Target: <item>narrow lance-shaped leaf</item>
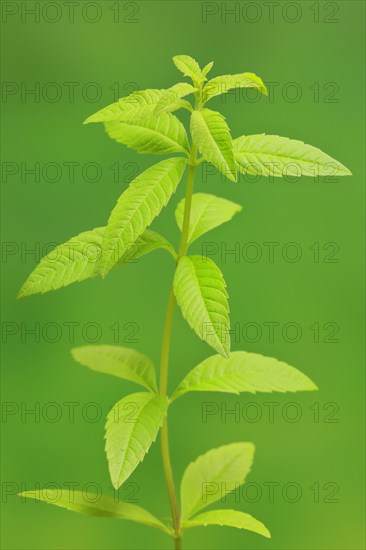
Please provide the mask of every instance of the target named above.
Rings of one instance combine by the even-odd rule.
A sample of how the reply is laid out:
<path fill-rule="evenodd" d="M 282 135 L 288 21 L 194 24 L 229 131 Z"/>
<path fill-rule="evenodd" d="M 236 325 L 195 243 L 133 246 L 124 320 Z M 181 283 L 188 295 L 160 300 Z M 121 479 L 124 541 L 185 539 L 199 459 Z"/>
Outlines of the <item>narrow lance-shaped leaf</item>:
<path fill-rule="evenodd" d="M 241 136 L 233 141 L 234 153 L 239 170 L 245 174 L 280 177 L 287 176 L 342 176 L 353 175 L 345 166 L 317 148 L 306 144 L 301 141 L 273 135 L 258 134 L 258 135 Z"/>
<path fill-rule="evenodd" d="M 22 298 L 37 293 L 45 293 L 94 276 L 95 267 L 97 262 L 100 258 L 102 241 L 105 228 L 101 227 L 92 230 L 83 232 L 64 243 L 58 246 L 45 256 L 31 273 L 21 288 L 18 294 L 18 298 Z"/>
<path fill-rule="evenodd" d="M 212 260 L 198 256 L 184 256 L 179 260 L 174 279 L 174 292 L 184 317 L 190 326 L 202 340 L 206 342 L 222 355 L 228 357 L 230 350 L 230 332 L 229 309 L 225 281 L 220 270 Z"/>
<path fill-rule="evenodd" d="M 214 62 L 209 62 L 202 70 L 202 74 L 205 78 L 209 72 L 212 68 L 214 64 Z"/>
<path fill-rule="evenodd" d="M 121 346 L 101 345 L 90 345 L 72 349 L 72 355 L 77 362 L 95 371 L 111 375 L 134 382 L 143 386 L 153 392 L 157 391 L 155 371 L 154 366 L 149 358 L 133 349 L 127 348 Z"/>
<path fill-rule="evenodd" d="M 221 526 L 225 526 L 248 530 L 261 535 L 267 538 L 271 538 L 271 534 L 264 524 L 250 515 L 236 510 L 224 509 L 222 510 L 214 510 L 202 513 L 187 521 L 183 522 L 182 527 L 184 529 L 195 527 L 216 525 Z"/>
<path fill-rule="evenodd" d="M 108 135 L 116 141 L 136 150 L 141 153 L 146 153 L 165 154 L 177 152 L 188 154 L 189 150 L 188 140 L 185 128 L 178 118 L 169 113 L 153 118 L 138 120 L 128 123 L 117 121 L 105 123 L 105 128 Z"/>
<path fill-rule="evenodd" d="M 178 55 L 173 57 L 173 61 L 178 70 L 184 75 L 191 78 L 195 84 L 199 84 L 204 81 L 204 76 L 203 76 L 199 65 L 197 61 L 191 57 L 187 55 Z"/>
<path fill-rule="evenodd" d="M 121 98 L 116 102 L 106 106 L 87 118 L 84 122 L 84 124 L 100 122 L 118 121 L 132 121 L 151 117 L 156 106 L 162 96 L 167 91 L 163 89 L 147 89 L 140 91 L 136 91 L 125 97 Z"/>
<path fill-rule="evenodd" d="M 191 243 L 207 232 L 232 219 L 234 215 L 242 210 L 241 206 L 231 201 L 213 195 L 202 193 L 195 193 L 192 197 L 191 211 L 188 235 L 188 243 Z M 176 208 L 175 215 L 178 226 L 182 231 L 185 202 L 185 199 L 182 199 Z"/>
<path fill-rule="evenodd" d="M 210 99 L 218 95 L 224 94 L 232 89 L 239 88 L 255 88 L 267 96 L 267 90 L 261 78 L 253 73 L 247 72 L 245 73 L 230 75 L 224 75 L 216 77 L 208 81 L 203 91 L 203 101 L 206 102 Z"/>
<path fill-rule="evenodd" d="M 106 426 L 106 451 L 112 484 L 117 489 L 122 485 L 144 458 L 151 445 L 155 440 L 167 411 L 168 403 L 167 398 L 149 393 L 142 392 L 129 395 L 116 403 L 108 415 Z"/>
<path fill-rule="evenodd" d="M 261 392 L 283 392 L 314 391 L 319 388 L 305 375 L 300 371 L 284 362 L 258 354 L 241 351 L 231 352 L 229 359 L 224 358 L 219 355 L 212 356 L 206 359 L 194 368 L 182 381 L 172 396 L 173 399 L 189 391 L 214 391 L 238 394 L 242 392 L 256 393 Z"/>
<path fill-rule="evenodd" d="M 181 498 L 182 514 L 183 520 L 189 519 L 200 510 L 219 500 L 224 497 L 227 493 L 232 491 L 244 483 L 246 477 L 250 471 L 252 465 L 254 454 L 254 445 L 250 443 L 244 443 L 240 442 L 226 445 L 211 450 L 200 456 L 188 466 L 183 475 L 181 486 Z"/>
<path fill-rule="evenodd" d="M 194 110 L 191 116 L 191 130 L 192 138 L 199 151 L 207 161 L 213 164 L 227 177 L 233 181 L 237 181 L 237 169 L 233 151 L 233 144 L 229 129 L 226 123 L 224 116 L 217 112 L 205 108 L 200 111 Z"/>
<path fill-rule="evenodd" d="M 186 160 L 182 158 L 169 158 L 149 168 L 132 181 L 129 187 L 121 196 L 111 214 L 104 235 L 102 246 L 102 257 L 95 268 L 104 275 L 116 264 L 126 251 L 127 246 L 134 242 L 152 222 L 169 200 L 176 189 L 185 169 Z"/>
<path fill-rule="evenodd" d="M 58 246 L 43 258 L 29 276 L 19 291 L 18 299 L 38 293 L 44 293 L 67 286 L 75 282 L 79 282 L 96 276 L 96 265 L 100 258 L 105 227 L 100 227 L 79 234 L 68 241 Z M 176 253 L 173 247 L 164 237 L 153 231 L 146 229 L 142 235 L 134 242 L 128 245 L 124 254 L 116 265 L 122 265 L 134 261 L 140 257 L 156 249 L 162 248 L 168 251 L 175 259 Z"/>
<path fill-rule="evenodd" d="M 167 89 L 148 89 L 134 92 L 127 96 L 119 99 L 118 101 L 103 108 L 87 118 L 84 122 L 84 124 L 100 122 L 120 121 L 129 122 L 152 117 L 155 109 L 162 97 L 168 95 L 172 90 L 176 91 L 175 85 Z M 181 107 L 181 101 L 178 97 L 176 103 L 170 103 L 166 107 L 165 111 L 172 111 Z M 182 97 L 191 93 L 190 91 L 185 94 L 182 89 Z"/>
<path fill-rule="evenodd" d="M 171 529 L 156 518 L 146 510 L 137 505 L 123 502 L 116 502 L 110 497 L 98 495 L 89 495 L 85 497 L 84 493 L 79 491 L 57 490 L 48 489 L 46 490 L 30 490 L 19 493 L 19 496 L 41 501 L 72 511 L 87 515 L 128 520 L 141 524 L 160 529 L 171 535 Z"/>

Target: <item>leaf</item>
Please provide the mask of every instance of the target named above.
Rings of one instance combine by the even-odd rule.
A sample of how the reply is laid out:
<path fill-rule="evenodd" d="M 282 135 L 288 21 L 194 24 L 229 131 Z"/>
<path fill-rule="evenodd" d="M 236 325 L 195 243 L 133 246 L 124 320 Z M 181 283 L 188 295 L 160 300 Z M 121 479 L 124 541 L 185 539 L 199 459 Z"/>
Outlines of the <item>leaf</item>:
<path fill-rule="evenodd" d="M 177 255 L 174 248 L 168 240 L 158 233 L 147 228 L 143 233 L 127 250 L 116 265 L 120 265 L 137 259 L 157 249 L 164 249 L 168 251 L 175 260 Z"/>
<path fill-rule="evenodd" d="M 190 103 L 183 100 L 179 101 L 181 98 L 198 91 L 199 90 L 188 83 L 178 83 L 171 87 L 161 98 L 157 104 L 154 111 L 154 116 L 159 116 L 167 111 L 176 110 L 177 107 L 185 107 L 192 111 L 192 107 Z"/>
<path fill-rule="evenodd" d="M 233 141 L 235 159 L 241 172 L 256 175 L 281 177 L 286 176 L 321 176 L 325 175 L 340 176 L 352 175 L 350 171 L 343 165 L 317 148 L 300 141 L 274 135 L 257 134 L 257 135 L 241 136 Z"/>
<path fill-rule="evenodd" d="M 232 219 L 234 215 L 242 210 L 241 206 L 228 200 L 213 195 L 202 193 L 195 193 L 192 197 L 190 220 L 188 236 L 188 245 L 207 232 Z M 178 226 L 182 231 L 185 202 L 183 198 L 178 205 L 175 214 Z"/>
<path fill-rule="evenodd" d="M 227 509 L 221 510 L 214 510 L 206 512 L 194 517 L 193 519 L 186 521 L 181 525 L 183 529 L 194 527 L 213 525 L 226 526 L 248 530 L 264 536 L 264 537 L 271 538 L 271 534 L 264 524 L 248 514 L 239 511 Z"/>
<path fill-rule="evenodd" d="M 206 77 L 208 73 L 209 73 L 213 66 L 214 62 L 209 62 L 202 70 L 202 74 L 205 78 Z"/>
<path fill-rule="evenodd" d="M 109 137 L 141 153 L 151 153 L 164 154 L 176 152 L 187 154 L 189 153 L 189 146 L 186 131 L 183 125 L 178 118 L 168 112 L 156 118 L 143 119 L 128 123 L 117 121 L 105 123 L 105 128 Z"/>
<path fill-rule="evenodd" d="M 44 490 L 30 490 L 19 493 L 19 496 L 41 501 L 69 510 L 93 516 L 106 517 L 129 520 L 138 523 L 158 528 L 171 535 L 171 529 L 147 511 L 139 506 L 133 504 L 122 502 L 115 502 L 111 497 L 103 496 L 97 494 L 93 496 L 89 494 L 86 499 L 83 492 L 77 491 L 46 489 Z"/>
<path fill-rule="evenodd" d="M 113 486 L 117 489 L 122 485 L 144 458 L 151 445 L 155 440 L 167 411 L 168 403 L 168 398 L 144 392 L 129 395 L 116 403 L 108 415 L 106 426 L 106 451 L 109 467 L 109 471 Z"/>
<path fill-rule="evenodd" d="M 146 89 L 148 90 L 136 91 L 125 97 L 121 98 L 116 102 L 109 105 L 103 108 L 87 118 L 84 122 L 84 124 L 100 122 L 121 121 L 128 122 L 151 117 L 156 106 L 160 99 L 167 90 L 161 89 Z"/>
<path fill-rule="evenodd" d="M 186 162 L 185 158 L 169 158 L 158 163 L 149 168 L 132 181 L 129 187 L 120 197 L 110 216 L 104 235 L 102 246 L 102 255 L 96 269 L 104 275 L 115 265 L 127 250 L 128 246 L 135 242 L 136 240 L 152 222 L 169 200 L 176 189 L 185 169 Z"/>
<path fill-rule="evenodd" d="M 242 392 L 256 393 L 261 392 L 283 392 L 314 391 L 319 388 L 305 375 L 295 368 L 283 362 L 276 359 L 258 354 L 241 351 L 231 353 L 228 359 L 224 358 L 219 355 L 212 356 L 206 359 L 189 372 L 173 394 L 172 399 L 190 391 L 214 391 L 238 394 Z"/>
<path fill-rule="evenodd" d="M 152 117 L 155 109 L 161 99 L 165 96 L 169 95 L 171 91 L 178 93 L 177 84 L 167 89 L 151 89 L 136 91 L 125 97 L 121 98 L 116 102 L 109 105 L 103 108 L 87 118 L 84 122 L 84 124 L 100 122 L 109 122 L 116 121 L 131 122 Z M 186 105 L 183 101 L 178 98 L 176 102 L 170 103 L 166 107 L 165 112 L 175 110 Z M 179 91 L 181 93 L 180 98 L 189 93 L 187 88 L 180 88 Z"/>
<path fill-rule="evenodd" d="M 152 392 L 157 392 L 155 370 L 153 365 L 149 358 L 135 350 L 119 346 L 103 345 L 92 345 L 75 348 L 71 352 L 75 360 L 82 365 L 96 371 L 103 373 L 108 374 L 137 383 L 145 387 Z"/>
<path fill-rule="evenodd" d="M 220 113 L 205 108 L 200 111 L 194 110 L 191 116 L 191 132 L 193 140 L 199 151 L 207 161 L 213 164 L 227 177 L 233 181 L 237 181 L 237 170 L 233 150 L 232 138 L 224 117 Z"/>
<path fill-rule="evenodd" d="M 88 278 L 95 277 L 96 273 L 95 269 L 100 256 L 105 227 L 100 227 L 79 234 L 68 241 L 58 246 L 43 258 L 30 275 L 19 291 L 18 299 L 38 293 L 44 293 L 64 287 L 76 282 L 80 282 Z M 128 263 L 158 248 L 167 249 L 175 260 L 176 256 L 174 248 L 166 239 L 157 233 L 150 230 L 146 230 L 135 242 L 128 246 L 125 253 L 121 258 L 116 266 Z"/>
<path fill-rule="evenodd" d="M 253 73 L 248 72 L 244 73 L 231 75 L 224 75 L 216 77 L 208 81 L 203 91 L 203 101 L 206 102 L 210 99 L 218 95 L 224 94 L 232 89 L 239 88 L 255 88 L 265 95 L 268 95 L 266 87 L 263 82 L 262 79 Z"/>
<path fill-rule="evenodd" d="M 189 519 L 200 510 L 221 499 L 228 493 L 244 483 L 246 477 L 250 471 L 252 465 L 254 454 L 254 445 L 251 443 L 245 443 L 239 442 L 222 446 L 211 450 L 200 456 L 188 466 L 184 473 L 181 484 L 181 503 L 183 520 Z"/>
<path fill-rule="evenodd" d="M 45 293 L 68 285 L 78 281 L 82 281 L 93 276 L 96 264 L 100 257 L 101 247 L 105 227 L 100 227 L 92 230 L 83 232 L 64 243 L 58 246 L 44 257 L 29 276 L 21 288 L 18 294 L 18 298 L 22 298 L 37 293 Z"/>
<path fill-rule="evenodd" d="M 185 76 L 187 76 L 191 78 L 195 84 L 199 84 L 204 81 L 204 77 L 202 75 L 200 67 L 196 60 L 191 57 L 187 55 L 178 55 L 173 57 L 173 61 L 178 70 Z"/>
<path fill-rule="evenodd" d="M 230 329 L 229 311 L 225 281 L 220 270 L 212 260 L 198 256 L 184 256 L 179 260 L 174 279 L 174 292 L 184 317 L 190 326 L 202 340 L 206 342 L 222 355 L 228 357 L 230 350 Z"/>

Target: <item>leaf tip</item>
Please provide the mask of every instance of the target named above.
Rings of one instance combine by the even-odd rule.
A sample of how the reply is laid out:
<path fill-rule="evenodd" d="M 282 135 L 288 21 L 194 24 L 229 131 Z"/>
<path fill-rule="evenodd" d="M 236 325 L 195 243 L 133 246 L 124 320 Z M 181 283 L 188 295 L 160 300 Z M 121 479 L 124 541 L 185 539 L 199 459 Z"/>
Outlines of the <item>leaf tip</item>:
<path fill-rule="evenodd" d="M 25 298 L 26 294 L 24 291 L 23 287 L 21 287 L 17 294 L 16 298 L 17 300 L 21 300 Z"/>
<path fill-rule="evenodd" d="M 339 175 L 346 176 L 350 176 L 354 175 L 352 173 L 346 166 L 342 165 L 341 166 L 341 174 Z"/>

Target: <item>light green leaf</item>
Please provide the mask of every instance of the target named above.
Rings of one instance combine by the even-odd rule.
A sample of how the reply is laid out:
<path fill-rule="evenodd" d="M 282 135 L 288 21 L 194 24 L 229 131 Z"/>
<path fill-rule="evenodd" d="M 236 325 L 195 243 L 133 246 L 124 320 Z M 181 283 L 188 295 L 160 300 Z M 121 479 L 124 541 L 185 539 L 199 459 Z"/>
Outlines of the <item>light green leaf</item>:
<path fill-rule="evenodd" d="M 105 123 L 105 128 L 109 136 L 116 141 L 136 150 L 141 153 L 149 153 L 166 154 L 176 152 L 187 154 L 189 153 L 189 146 L 186 131 L 183 125 L 178 118 L 168 112 L 156 118 L 143 119 L 128 123 L 117 121 Z"/>
<path fill-rule="evenodd" d="M 208 73 L 209 73 L 213 66 L 214 62 L 209 62 L 202 70 L 202 74 L 205 78 L 206 77 Z"/>
<path fill-rule="evenodd" d="M 205 102 L 214 97 L 226 93 L 232 89 L 239 88 L 255 88 L 267 96 L 267 91 L 262 79 L 253 73 L 247 72 L 245 73 L 230 75 L 224 75 L 216 77 L 208 81 L 203 91 L 203 101 Z"/>
<path fill-rule="evenodd" d="M 178 70 L 185 76 L 187 76 L 191 78 L 196 85 L 204 81 L 204 77 L 202 75 L 200 67 L 197 61 L 191 57 L 187 55 L 178 55 L 173 57 L 173 61 Z"/>
<path fill-rule="evenodd" d="M 136 505 L 123 502 L 116 502 L 110 497 L 98 495 L 93 496 L 89 494 L 87 500 L 82 492 L 78 491 L 60 490 L 48 489 L 46 490 L 30 490 L 19 493 L 19 497 L 24 497 L 52 504 L 65 509 L 92 516 L 106 517 L 129 520 L 137 523 L 142 524 L 160 529 L 171 535 L 171 529 L 156 518 L 146 510 Z"/>
<path fill-rule="evenodd" d="M 242 210 L 241 206 L 228 200 L 213 195 L 202 193 L 195 193 L 192 197 L 191 211 L 188 238 L 188 243 L 190 244 L 202 235 L 209 231 L 230 220 L 234 215 Z M 178 205 L 175 214 L 178 226 L 182 231 L 185 202 L 183 198 Z"/>
<path fill-rule="evenodd" d="M 161 98 L 170 94 L 171 90 L 175 93 L 179 91 L 182 97 L 187 94 L 183 93 L 185 91 L 188 93 L 187 88 L 176 89 L 179 84 L 167 89 L 151 89 L 136 91 L 125 97 L 119 99 L 118 101 L 103 108 L 87 118 L 84 122 L 84 124 L 99 122 L 107 122 L 116 121 L 131 122 L 147 118 L 154 116 L 154 111 Z M 176 103 L 169 102 L 164 111 L 173 111 L 183 106 L 186 106 L 184 101 L 178 98 Z"/>
<path fill-rule="evenodd" d="M 158 163 L 149 168 L 138 176 L 121 196 L 111 214 L 104 235 L 102 246 L 102 257 L 95 268 L 104 275 L 116 264 L 126 251 L 128 246 L 135 242 L 136 240 L 152 222 L 169 200 L 176 189 L 185 169 L 186 162 L 185 158 L 169 158 Z"/>
<path fill-rule="evenodd" d="M 58 246 L 43 258 L 30 275 L 19 291 L 18 299 L 38 293 L 44 293 L 67 286 L 75 282 L 79 282 L 96 276 L 96 266 L 101 254 L 102 244 L 105 227 L 100 227 L 79 234 L 68 241 Z M 177 254 L 171 244 L 163 237 L 157 233 L 150 230 L 146 230 L 134 243 L 130 244 L 116 266 L 128 263 L 158 248 L 167 249 L 175 260 Z"/>
<path fill-rule="evenodd" d="M 271 539 L 271 534 L 264 524 L 250 515 L 239 511 L 227 509 L 222 510 L 214 510 L 203 513 L 194 517 L 193 519 L 183 522 L 182 527 L 184 529 L 195 527 L 212 525 L 227 526 L 251 531 Z"/>
<path fill-rule="evenodd" d="M 78 281 L 82 281 L 93 276 L 96 264 L 100 258 L 102 241 L 105 227 L 100 227 L 92 230 L 83 232 L 64 243 L 58 246 L 44 257 L 29 276 L 19 291 L 18 298 L 22 298 L 37 293 L 45 293 L 49 291 L 58 289 Z"/>
<path fill-rule="evenodd" d="M 118 101 L 103 108 L 87 118 L 84 122 L 84 124 L 99 122 L 122 121 L 127 122 L 150 117 L 152 116 L 155 108 L 161 97 L 168 91 L 164 89 L 146 89 L 148 90 L 136 91 L 125 97 L 119 99 Z"/>
<path fill-rule="evenodd" d="M 158 233 L 147 228 L 143 233 L 127 250 L 116 265 L 118 266 L 135 260 L 157 249 L 164 249 L 168 251 L 175 260 L 177 255 L 175 249 L 168 240 Z"/>
<path fill-rule="evenodd" d="M 190 83 L 178 83 L 173 86 L 164 94 L 162 96 L 155 108 L 154 113 L 154 117 L 159 116 L 163 113 L 170 111 L 175 110 L 180 107 L 185 107 L 192 111 L 192 107 L 190 103 L 183 100 L 179 101 L 181 98 L 198 91 L 198 89 L 193 87 Z"/>
<path fill-rule="evenodd" d="M 178 303 L 187 322 L 200 338 L 214 348 L 217 352 L 226 357 L 230 354 L 230 336 L 229 332 L 230 324 L 229 317 L 228 296 L 224 279 L 220 270 L 212 260 L 198 256 L 184 256 L 179 260 L 174 279 L 174 292 Z"/>
<path fill-rule="evenodd" d="M 193 140 L 199 151 L 207 161 L 213 164 L 227 177 L 233 181 L 237 181 L 237 169 L 234 156 L 232 138 L 224 117 L 220 113 L 205 108 L 200 111 L 193 111 L 191 118 L 191 132 Z"/>
<path fill-rule="evenodd" d="M 190 391 L 214 391 L 238 394 L 242 392 L 254 393 L 259 392 L 283 392 L 314 391 L 319 388 L 305 375 L 295 368 L 277 359 L 258 354 L 241 351 L 231 353 L 228 359 L 224 358 L 219 355 L 212 356 L 206 359 L 194 368 L 182 381 L 173 395 L 172 399 Z"/>
<path fill-rule="evenodd" d="M 257 134 L 257 135 L 241 136 L 233 141 L 235 159 L 241 172 L 249 174 L 280 177 L 284 176 L 341 176 L 352 175 L 350 171 L 343 165 L 317 148 L 300 141 L 274 135 Z"/>
<path fill-rule="evenodd" d="M 116 403 L 108 415 L 106 426 L 106 451 L 112 484 L 117 489 L 122 485 L 144 458 L 151 445 L 155 440 L 167 411 L 168 403 L 167 398 L 149 393 L 142 392 L 129 395 Z"/>
<path fill-rule="evenodd" d="M 95 371 L 119 377 L 134 382 L 143 386 L 153 392 L 157 391 L 155 372 L 152 362 L 144 355 L 132 349 L 119 346 L 103 345 L 92 345 L 88 346 L 84 346 L 72 349 L 72 353 L 73 357 L 78 363 Z"/>
<path fill-rule="evenodd" d="M 181 503 L 183 520 L 189 519 L 200 510 L 221 499 L 226 494 L 244 483 L 246 477 L 250 471 L 252 465 L 255 449 L 253 443 L 244 443 L 240 442 L 226 445 L 211 450 L 200 456 L 188 466 L 183 475 L 181 486 Z"/>

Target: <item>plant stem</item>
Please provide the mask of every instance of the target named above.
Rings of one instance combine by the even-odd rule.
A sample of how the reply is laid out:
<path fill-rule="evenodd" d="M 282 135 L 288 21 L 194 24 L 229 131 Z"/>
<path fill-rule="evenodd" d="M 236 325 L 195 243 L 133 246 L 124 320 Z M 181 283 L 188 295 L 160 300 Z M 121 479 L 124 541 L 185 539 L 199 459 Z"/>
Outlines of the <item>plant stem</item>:
<path fill-rule="evenodd" d="M 163 467 L 169 498 L 175 535 L 175 550 L 182 550 L 182 540 L 179 511 L 170 457 L 169 447 L 167 419 L 165 417 L 161 432 L 161 443 Z M 162 343 L 160 375 L 160 395 L 167 397 L 168 381 L 169 354 L 175 303 L 175 299 L 174 292 L 172 287 L 170 292 L 164 327 Z M 196 157 L 197 152 L 196 147 L 192 145 L 189 164 L 189 170 L 185 198 L 185 206 L 181 238 L 177 260 L 177 264 L 179 259 L 185 255 L 187 249 L 191 206 L 194 181 Z"/>

